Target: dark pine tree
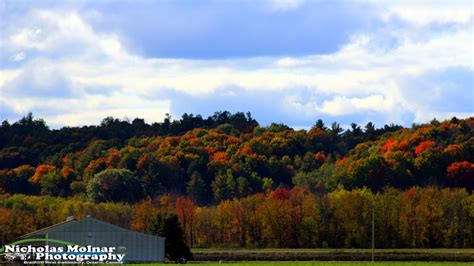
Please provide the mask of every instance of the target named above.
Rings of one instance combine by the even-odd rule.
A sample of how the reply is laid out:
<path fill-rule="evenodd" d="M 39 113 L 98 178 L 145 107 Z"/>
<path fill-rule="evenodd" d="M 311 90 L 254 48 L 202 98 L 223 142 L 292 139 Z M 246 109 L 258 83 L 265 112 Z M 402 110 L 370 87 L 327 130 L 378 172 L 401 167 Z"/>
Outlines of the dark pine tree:
<path fill-rule="evenodd" d="M 188 246 L 185 241 L 185 237 L 179 221 L 178 217 L 175 213 L 171 212 L 159 212 L 154 218 L 151 225 L 150 232 L 153 234 L 161 236 L 166 238 L 165 243 L 165 248 L 166 256 L 169 260 L 173 261 L 177 261 L 179 258 L 184 257 L 188 260 L 192 260 L 192 254 Z"/>

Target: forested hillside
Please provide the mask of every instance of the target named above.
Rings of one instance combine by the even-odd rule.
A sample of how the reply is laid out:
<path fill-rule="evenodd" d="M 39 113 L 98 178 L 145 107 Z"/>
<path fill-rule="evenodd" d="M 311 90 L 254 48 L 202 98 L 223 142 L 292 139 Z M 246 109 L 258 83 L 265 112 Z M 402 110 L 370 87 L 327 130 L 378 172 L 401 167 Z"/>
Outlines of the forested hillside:
<path fill-rule="evenodd" d="M 197 204 L 209 204 L 232 198 L 240 198 L 268 189 L 280 187 L 290 188 L 294 185 L 312 190 L 321 189 L 331 191 L 339 186 L 349 189 L 366 187 L 376 192 L 386 187 L 404 189 L 414 186 L 461 187 L 473 190 L 474 134 L 474 119 L 459 120 L 455 118 L 442 122 L 434 120 L 429 124 L 417 125 L 410 129 L 392 125 L 377 130 L 371 122 L 363 128 L 354 124 L 346 132 L 335 122 L 329 128 L 319 119 L 310 130 L 294 130 L 283 124 L 273 124 L 267 127 L 260 127 L 250 114 L 220 112 L 206 119 L 198 116 L 184 114 L 182 119 L 173 121 L 168 117 L 163 123 L 145 124 L 143 120 L 137 119 L 130 123 L 111 118 L 104 119 L 101 125 L 78 128 L 65 128 L 50 131 L 43 120 L 33 118 L 31 114 L 11 125 L 4 121 L 0 130 L 0 188 L 4 193 L 59 196 L 64 197 L 85 194 L 93 201 L 112 201 L 135 202 L 148 196 L 153 197 L 169 193 L 190 196 Z"/>
<path fill-rule="evenodd" d="M 386 247 L 473 247 L 474 229 L 474 118 L 462 119 L 453 118 L 442 122 L 436 120 L 409 128 L 393 125 L 376 128 L 372 123 L 362 126 L 354 124 L 345 131 L 336 123 L 327 126 L 319 119 L 310 130 L 295 130 L 283 124 L 262 127 L 247 113 L 218 112 L 207 118 L 186 114 L 176 121 L 167 116 L 163 123 L 146 124 L 143 120 L 124 121 L 112 118 L 105 118 L 100 125 L 50 130 L 44 121 L 29 115 L 14 123 L 3 122 L 0 131 L 0 227 L 8 239 L 59 221 L 72 214 L 80 217 L 87 214 L 146 233 L 153 213 L 163 209 L 177 212 L 189 243 L 195 246 L 323 247 L 366 247 L 368 243 L 371 205 L 375 201 L 380 245 Z M 15 227 L 21 219 L 22 226 Z"/>

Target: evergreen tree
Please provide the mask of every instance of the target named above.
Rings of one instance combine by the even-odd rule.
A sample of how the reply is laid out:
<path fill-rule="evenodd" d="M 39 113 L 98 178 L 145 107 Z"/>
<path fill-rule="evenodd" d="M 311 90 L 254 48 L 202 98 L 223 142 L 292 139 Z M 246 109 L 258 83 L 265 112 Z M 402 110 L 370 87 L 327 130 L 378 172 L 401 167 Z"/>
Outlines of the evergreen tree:
<path fill-rule="evenodd" d="M 327 130 L 327 128 L 324 123 L 322 119 L 318 119 L 314 125 L 313 128 L 317 128 L 322 130 L 325 131 Z"/>
<path fill-rule="evenodd" d="M 158 212 L 156 216 L 153 218 L 152 223 L 150 227 L 150 233 L 161 236 L 166 238 L 165 242 L 165 246 L 166 256 L 169 260 L 173 261 L 177 261 L 179 258 L 184 257 L 188 260 L 192 260 L 192 254 L 189 247 L 185 242 L 185 238 L 184 233 L 181 227 L 178 217 L 175 213 L 171 212 Z"/>
<path fill-rule="evenodd" d="M 249 185 L 249 183 L 246 178 L 245 178 L 241 176 L 237 178 L 237 187 L 236 196 L 239 198 L 243 198 L 250 194 L 251 192 Z"/>
<path fill-rule="evenodd" d="M 215 200 L 218 201 L 229 199 L 231 199 L 234 195 L 234 193 L 236 185 L 235 180 L 230 169 L 229 168 L 226 174 L 220 173 L 216 175 L 215 179 L 212 183 L 213 193 Z"/>
<path fill-rule="evenodd" d="M 199 203 L 204 203 L 206 199 L 207 190 L 206 188 L 206 184 L 203 179 L 199 172 L 195 171 L 194 171 L 192 175 L 190 180 L 187 183 L 187 192 L 188 194 L 194 202 Z"/>

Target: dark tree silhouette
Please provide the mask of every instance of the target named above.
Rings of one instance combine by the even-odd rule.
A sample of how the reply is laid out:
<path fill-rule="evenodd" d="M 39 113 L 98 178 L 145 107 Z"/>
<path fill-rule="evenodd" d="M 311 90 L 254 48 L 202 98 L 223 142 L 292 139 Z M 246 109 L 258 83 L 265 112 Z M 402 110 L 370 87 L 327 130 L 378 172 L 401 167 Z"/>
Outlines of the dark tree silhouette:
<path fill-rule="evenodd" d="M 178 217 L 175 213 L 171 212 L 159 212 L 154 218 L 151 225 L 150 233 L 161 236 L 166 238 L 165 243 L 165 248 L 166 256 L 169 260 L 173 261 L 177 261 L 179 258 L 184 257 L 188 260 L 192 260 L 192 254 L 188 246 L 185 241 L 185 237 L 179 221 Z"/>

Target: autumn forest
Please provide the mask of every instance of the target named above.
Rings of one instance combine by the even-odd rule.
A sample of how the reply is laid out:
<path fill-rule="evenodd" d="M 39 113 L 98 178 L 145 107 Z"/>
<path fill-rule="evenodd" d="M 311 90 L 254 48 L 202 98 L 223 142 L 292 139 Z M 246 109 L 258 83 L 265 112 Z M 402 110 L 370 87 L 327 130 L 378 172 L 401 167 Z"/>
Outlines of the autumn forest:
<path fill-rule="evenodd" d="M 370 247 L 372 207 L 375 209 L 375 241 L 378 248 L 474 248 L 474 118 L 439 121 L 435 119 L 424 124 L 414 124 L 409 128 L 393 124 L 377 127 L 370 122 L 365 125 L 352 124 L 346 128 L 336 123 L 327 124 L 318 119 L 309 130 L 296 130 L 284 124 L 261 126 L 250 114 L 222 111 L 206 118 L 199 115 L 185 114 L 177 120 L 167 115 L 162 123 L 147 124 L 143 119 L 125 120 L 107 117 L 97 126 L 69 127 L 50 129 L 45 121 L 30 114 L 15 122 L 4 121 L 0 127 L 0 230 L 8 242 L 21 235 L 62 221 L 72 215 L 80 218 L 88 215 L 134 230 L 150 233 L 153 217 L 160 212 L 174 212 L 178 217 L 188 244 L 192 247 L 209 247 L 362 248 Z"/>

